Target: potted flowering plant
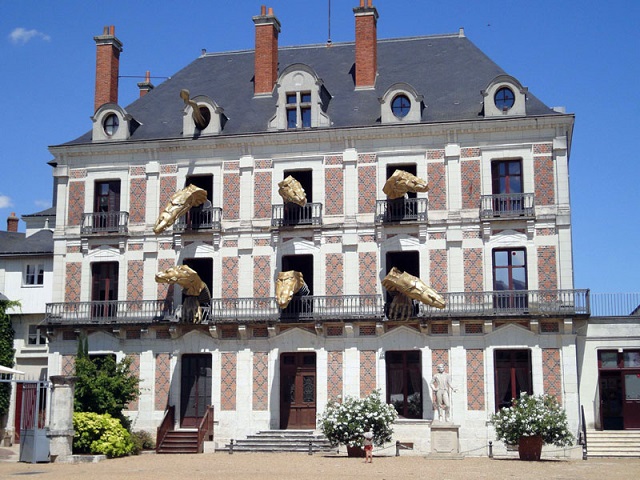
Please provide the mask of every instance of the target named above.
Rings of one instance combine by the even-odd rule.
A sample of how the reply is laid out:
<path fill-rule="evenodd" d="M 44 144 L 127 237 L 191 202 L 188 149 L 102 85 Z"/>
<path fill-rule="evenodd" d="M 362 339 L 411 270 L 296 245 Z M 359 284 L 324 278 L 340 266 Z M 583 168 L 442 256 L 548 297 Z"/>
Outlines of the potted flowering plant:
<path fill-rule="evenodd" d="M 320 428 L 332 445 L 344 444 L 350 452 L 354 447 L 362 448 L 365 432 L 372 430 L 374 435 L 374 444 L 378 447 L 391 440 L 393 432 L 392 425 L 397 418 L 397 412 L 393 406 L 382 401 L 380 393 L 377 389 L 365 398 L 348 397 L 341 403 L 333 401 L 328 403 L 327 407 L 320 416 Z"/>
<path fill-rule="evenodd" d="M 491 417 L 491 422 L 495 428 L 497 438 L 504 441 L 508 445 L 518 445 L 518 449 L 521 459 L 532 460 L 539 460 L 543 444 L 552 444 L 559 447 L 572 446 L 573 436 L 569 431 L 566 414 L 554 396 L 548 395 L 533 396 L 523 392 L 519 399 L 512 399 L 512 407 L 505 407 Z M 534 447 L 532 452 L 527 452 L 530 444 Z"/>

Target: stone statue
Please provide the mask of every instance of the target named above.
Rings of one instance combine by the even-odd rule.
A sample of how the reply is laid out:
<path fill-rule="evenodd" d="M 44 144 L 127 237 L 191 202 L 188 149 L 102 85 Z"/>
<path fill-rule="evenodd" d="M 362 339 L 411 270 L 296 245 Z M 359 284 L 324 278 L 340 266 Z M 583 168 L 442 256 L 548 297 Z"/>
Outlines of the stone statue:
<path fill-rule="evenodd" d="M 155 279 L 157 283 L 177 284 L 182 287 L 185 295 L 185 299 L 183 303 L 183 311 L 182 313 L 183 321 L 191 321 L 194 323 L 202 323 L 203 317 L 202 304 L 209 304 L 211 300 L 211 295 L 207 286 L 195 271 L 186 265 L 178 265 L 157 273 L 156 272 Z"/>
<path fill-rule="evenodd" d="M 192 184 L 181 190 L 175 193 L 171 198 L 169 202 L 159 216 L 153 229 L 156 234 L 159 234 L 174 223 L 178 217 L 184 214 L 193 207 L 201 205 L 207 201 L 207 191 Z"/>
<path fill-rule="evenodd" d="M 197 128 L 201 130 L 205 128 L 207 123 L 206 120 L 202 114 L 198 105 L 194 100 L 190 99 L 190 92 L 186 89 L 182 89 L 180 92 L 180 96 L 183 100 L 186 105 L 191 106 L 192 110 L 192 117 Z"/>
<path fill-rule="evenodd" d="M 284 310 L 289 304 L 295 293 L 302 295 L 309 295 L 309 289 L 305 282 L 302 273 L 292 270 L 289 271 L 279 272 L 275 287 L 276 293 L 276 301 L 279 307 Z"/>
<path fill-rule="evenodd" d="M 430 383 L 430 386 L 435 395 L 435 402 L 434 406 L 438 413 L 438 421 L 450 422 L 450 410 L 451 402 L 450 393 L 451 391 L 456 392 L 451 383 L 451 376 L 447 373 L 445 373 L 445 368 L 443 364 L 437 364 L 437 372 L 433 377 Z"/>
<path fill-rule="evenodd" d="M 300 182 L 290 175 L 282 181 L 278 183 L 279 188 L 278 192 L 285 202 L 291 202 L 303 207 L 306 205 L 307 201 L 305 192 Z"/>
<path fill-rule="evenodd" d="M 383 191 L 387 196 L 391 200 L 403 197 L 408 192 L 416 193 L 417 192 L 427 192 L 429 189 L 427 182 L 422 179 L 402 170 L 395 170 L 391 177 L 388 178 L 383 188 Z"/>
<path fill-rule="evenodd" d="M 410 298 L 431 306 L 442 309 L 445 307 L 445 301 L 443 297 L 417 277 L 401 271 L 394 266 L 382 281 L 382 285 L 390 292 L 397 292 Z"/>

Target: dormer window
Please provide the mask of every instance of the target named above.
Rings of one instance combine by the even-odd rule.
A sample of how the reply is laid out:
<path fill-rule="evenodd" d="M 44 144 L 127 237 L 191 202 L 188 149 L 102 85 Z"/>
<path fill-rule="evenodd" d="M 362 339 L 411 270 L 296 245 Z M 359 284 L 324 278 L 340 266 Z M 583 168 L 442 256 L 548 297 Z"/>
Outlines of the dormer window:
<path fill-rule="evenodd" d="M 118 116 L 112 113 L 112 114 L 107 115 L 103 123 L 103 128 L 106 135 L 110 137 L 114 135 L 117 131 L 119 126 L 119 121 Z"/>
<path fill-rule="evenodd" d="M 140 124 L 121 107 L 114 103 L 107 103 L 98 108 L 92 119 L 93 123 L 92 134 L 93 141 L 110 141 L 127 140 L 133 132 Z"/>
<path fill-rule="evenodd" d="M 503 111 L 506 111 L 512 108 L 515 102 L 515 97 L 513 92 L 510 88 L 506 87 L 500 87 L 494 96 L 494 101 L 497 108 Z"/>
<path fill-rule="evenodd" d="M 406 117 L 409 112 L 411 108 L 411 103 L 408 97 L 403 94 L 398 94 L 393 100 L 391 106 L 392 113 L 398 118 L 402 118 Z"/>
<path fill-rule="evenodd" d="M 293 93 L 287 93 L 286 97 L 287 107 L 287 129 L 306 128 L 311 128 L 311 92 L 295 92 Z"/>
<path fill-rule="evenodd" d="M 316 74 L 308 66 L 301 64 L 295 64 L 286 68 L 280 77 L 276 87 L 277 102 L 275 115 L 269 120 L 269 129 L 288 130 L 312 128 L 330 126 L 330 121 L 326 111 L 331 97 Z"/>
<path fill-rule="evenodd" d="M 185 106 L 183 110 L 183 136 L 197 137 L 203 135 L 219 134 L 223 129 L 227 119 L 224 113 L 224 109 L 219 106 L 207 96 L 196 96 L 190 99 L 188 90 L 182 90 L 181 96 L 185 102 Z M 194 115 L 194 108 L 197 107 L 199 114 Z"/>
<path fill-rule="evenodd" d="M 499 75 L 491 81 L 487 87 L 481 92 L 484 98 L 483 106 L 484 114 L 484 118 L 488 117 L 526 115 L 526 100 L 527 88 L 523 87 L 515 78 L 508 75 Z"/>
<path fill-rule="evenodd" d="M 407 122 L 418 122 L 421 120 L 423 108 L 423 96 L 418 94 L 414 88 L 410 85 L 405 83 L 396 83 L 387 89 L 385 93 L 379 100 L 381 107 L 381 113 L 380 117 L 383 124 Z"/>

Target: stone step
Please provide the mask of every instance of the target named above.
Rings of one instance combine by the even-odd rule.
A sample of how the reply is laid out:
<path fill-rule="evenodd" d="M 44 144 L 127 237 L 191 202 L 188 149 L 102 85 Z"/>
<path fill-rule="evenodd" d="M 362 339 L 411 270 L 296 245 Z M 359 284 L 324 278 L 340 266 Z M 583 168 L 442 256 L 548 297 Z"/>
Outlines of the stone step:
<path fill-rule="evenodd" d="M 620 430 L 607 430 L 603 431 L 587 430 L 587 453 L 588 457 L 640 457 L 640 431 Z"/>
<path fill-rule="evenodd" d="M 321 434 L 316 433 L 312 430 L 269 430 L 267 431 L 260 431 L 255 434 L 248 435 L 246 439 L 238 439 L 233 446 L 233 451 L 244 452 L 309 452 L 309 441 L 311 445 L 312 452 L 333 452 L 335 449 L 325 437 Z M 227 444 L 222 450 L 229 450 L 231 445 Z"/>

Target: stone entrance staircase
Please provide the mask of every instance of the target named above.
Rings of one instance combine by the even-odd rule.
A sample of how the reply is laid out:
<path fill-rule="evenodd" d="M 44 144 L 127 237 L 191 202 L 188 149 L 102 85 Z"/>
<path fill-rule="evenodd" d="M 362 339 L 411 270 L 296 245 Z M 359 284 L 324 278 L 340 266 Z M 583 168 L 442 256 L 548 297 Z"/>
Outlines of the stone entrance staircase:
<path fill-rule="evenodd" d="M 200 453 L 198 445 L 198 431 L 194 429 L 192 430 L 174 430 L 167 432 L 165 438 L 157 448 L 156 451 L 160 454 L 196 453 Z"/>
<path fill-rule="evenodd" d="M 264 431 L 260 431 L 253 435 L 249 435 L 246 439 L 239 439 L 233 443 L 233 452 L 309 452 L 309 442 L 311 442 L 312 453 L 332 453 L 336 451 L 336 447 L 332 447 L 328 440 L 321 434 L 315 433 L 314 430 L 268 430 Z M 231 445 L 227 444 L 224 449 L 228 451 Z"/>
<path fill-rule="evenodd" d="M 587 454 L 588 457 L 640 457 L 640 430 L 605 430 L 601 431 L 593 430 L 587 430 L 587 445 L 588 449 Z"/>

